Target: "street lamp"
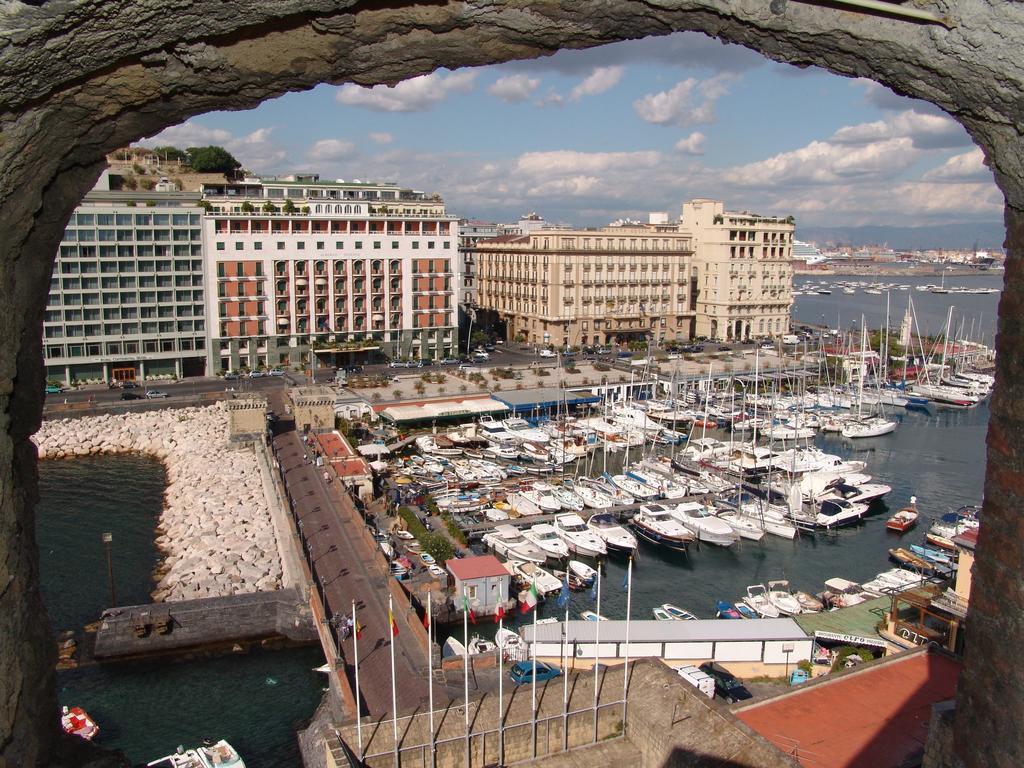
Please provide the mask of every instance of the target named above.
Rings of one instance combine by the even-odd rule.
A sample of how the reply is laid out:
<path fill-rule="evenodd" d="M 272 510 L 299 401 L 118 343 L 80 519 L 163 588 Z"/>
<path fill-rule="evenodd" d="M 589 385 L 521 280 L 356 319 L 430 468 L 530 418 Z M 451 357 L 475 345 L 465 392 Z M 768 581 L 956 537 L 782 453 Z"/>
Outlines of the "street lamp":
<path fill-rule="evenodd" d="M 785 675 L 788 680 L 789 675 L 788 670 L 790 659 L 790 654 L 794 651 L 795 647 L 792 642 L 782 644 L 782 651 L 786 657 Z"/>
<path fill-rule="evenodd" d="M 101 538 L 106 552 L 109 590 L 110 592 L 111 608 L 117 605 L 116 595 L 112 564 L 112 533 L 108 532 L 103 532 Z"/>

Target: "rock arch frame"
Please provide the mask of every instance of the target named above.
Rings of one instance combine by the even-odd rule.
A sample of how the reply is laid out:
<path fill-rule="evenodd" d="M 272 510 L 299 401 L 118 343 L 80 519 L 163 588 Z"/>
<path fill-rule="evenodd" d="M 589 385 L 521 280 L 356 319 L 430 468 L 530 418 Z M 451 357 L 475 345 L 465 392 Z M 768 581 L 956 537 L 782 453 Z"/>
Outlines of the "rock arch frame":
<path fill-rule="evenodd" d="M 36 460 L 30 438 L 41 418 L 43 379 L 41 327 L 54 256 L 68 215 L 102 170 L 104 153 L 208 110 L 251 108 L 266 99 L 326 82 L 389 83 L 437 69 L 488 64 L 684 30 L 700 31 L 798 66 L 817 65 L 842 75 L 872 78 L 898 92 L 935 103 L 962 123 L 983 151 L 1005 199 L 1008 259 L 999 316 L 997 386 L 991 407 L 983 532 L 979 544 L 968 636 L 968 652 L 956 723 L 956 757 L 965 766 L 1024 765 L 1024 672 L 1013 657 L 1024 636 L 1024 405 L 1021 250 L 1024 246 L 1024 171 L 1021 148 L 1024 66 L 1024 4 L 988 0 L 917 0 L 914 4 L 946 16 L 950 28 L 853 13 L 819 0 L 628 0 L 411 2 L 407 0 L 225 0 L 216 4 L 179 0 L 173 6 L 154 0 L 69 0 L 59 3 L 7 3 L 0 18 L 0 431 L 0 743 L 0 765 L 73 764 L 86 758 L 66 756 L 56 733 L 52 645 L 39 592 L 34 527 Z"/>

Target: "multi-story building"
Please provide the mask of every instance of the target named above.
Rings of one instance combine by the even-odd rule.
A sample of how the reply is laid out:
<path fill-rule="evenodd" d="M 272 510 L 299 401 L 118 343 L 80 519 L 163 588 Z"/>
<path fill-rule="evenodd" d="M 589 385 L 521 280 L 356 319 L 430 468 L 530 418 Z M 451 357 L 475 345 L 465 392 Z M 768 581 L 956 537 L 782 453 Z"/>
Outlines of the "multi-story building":
<path fill-rule="evenodd" d="M 539 229 L 523 235 L 507 235 L 476 243 L 478 305 L 494 314 L 509 340 L 518 339 L 532 343 L 571 346 L 640 339 L 669 340 L 688 338 L 693 334 L 697 295 L 691 264 L 693 253 L 692 238 L 674 225 L 631 225 L 589 229 Z"/>
<path fill-rule="evenodd" d="M 212 371 L 284 365 L 310 365 L 313 355 L 334 366 L 371 358 L 382 352 L 393 357 L 438 358 L 454 354 L 457 347 L 456 312 L 458 219 L 447 214 L 442 199 L 389 183 L 322 181 L 315 175 L 253 178 L 237 183 L 204 185 L 208 309 L 211 320 L 209 366 Z"/>
<path fill-rule="evenodd" d="M 45 365 L 48 379 L 65 383 L 201 375 L 205 372 L 206 338 L 202 235 L 200 199 L 198 193 L 115 191 L 110 173 L 104 173 L 70 218 L 55 261 L 43 328 Z"/>
<path fill-rule="evenodd" d="M 698 277 L 698 289 L 696 335 L 716 339 L 744 339 L 788 333 L 792 301 L 792 251 L 795 228 L 792 217 L 780 218 L 725 211 L 723 202 L 714 200 L 696 199 L 683 204 L 679 229 L 692 235 L 694 251 L 694 269 Z"/>

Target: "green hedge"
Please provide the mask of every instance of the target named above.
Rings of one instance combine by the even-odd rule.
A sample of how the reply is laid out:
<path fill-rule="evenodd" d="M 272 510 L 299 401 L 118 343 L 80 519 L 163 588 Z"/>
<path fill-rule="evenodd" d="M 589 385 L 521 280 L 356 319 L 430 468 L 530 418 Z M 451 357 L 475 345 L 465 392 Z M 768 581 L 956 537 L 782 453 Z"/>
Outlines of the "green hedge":
<path fill-rule="evenodd" d="M 444 536 L 428 531 L 410 508 L 403 506 L 398 509 L 399 515 L 406 524 L 406 529 L 420 542 L 422 551 L 431 555 L 439 565 L 454 557 L 455 553 L 452 545 Z"/>

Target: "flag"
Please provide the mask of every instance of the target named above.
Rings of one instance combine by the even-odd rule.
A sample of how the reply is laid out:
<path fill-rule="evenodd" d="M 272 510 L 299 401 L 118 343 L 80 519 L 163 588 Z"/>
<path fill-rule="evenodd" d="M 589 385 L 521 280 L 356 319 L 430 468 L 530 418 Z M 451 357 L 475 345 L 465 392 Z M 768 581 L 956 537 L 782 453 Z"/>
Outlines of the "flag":
<path fill-rule="evenodd" d="M 395 621 L 392 610 L 389 608 L 388 616 L 391 633 L 392 637 L 397 637 L 399 633 L 396 621 Z"/>
<path fill-rule="evenodd" d="M 470 621 L 474 624 L 476 623 L 475 613 L 469 605 L 467 596 L 463 595 L 464 611 L 468 616 Z"/>
<path fill-rule="evenodd" d="M 504 618 L 505 612 L 503 604 L 499 603 L 496 610 L 495 615 L 495 620 L 500 621 Z"/>
<path fill-rule="evenodd" d="M 429 614 L 425 613 L 423 617 L 423 621 L 422 622 L 425 629 L 429 630 L 430 626 L 430 621 Z"/>
<path fill-rule="evenodd" d="M 360 622 L 357 621 L 355 625 L 355 634 L 357 640 L 362 639 L 363 627 Z"/>
<path fill-rule="evenodd" d="M 526 591 L 525 596 L 521 605 L 521 612 L 526 613 L 530 610 L 536 607 L 538 600 L 538 595 L 535 583 L 531 583 L 530 589 Z"/>
<path fill-rule="evenodd" d="M 566 574 L 562 586 L 557 602 L 559 608 L 564 608 L 569 600 L 569 587 L 568 574 Z"/>
<path fill-rule="evenodd" d="M 630 577 L 629 575 L 629 571 L 627 570 L 623 577 L 622 588 L 627 591 L 629 587 L 629 581 Z"/>
<path fill-rule="evenodd" d="M 599 577 L 599 573 L 595 573 L 595 575 L 591 583 L 590 594 L 590 599 L 596 602 L 597 598 L 597 585 Z M 600 571 L 601 565 L 599 560 L 598 563 L 598 572 Z"/>

